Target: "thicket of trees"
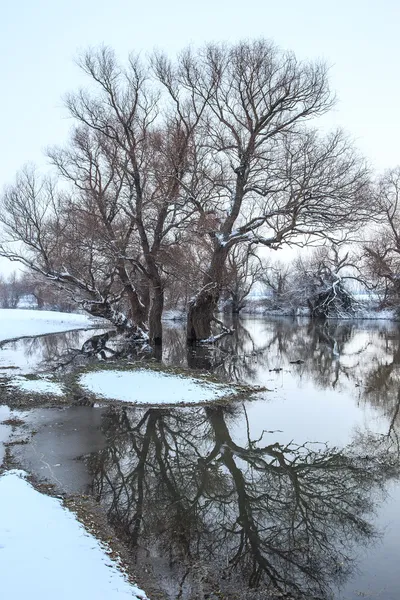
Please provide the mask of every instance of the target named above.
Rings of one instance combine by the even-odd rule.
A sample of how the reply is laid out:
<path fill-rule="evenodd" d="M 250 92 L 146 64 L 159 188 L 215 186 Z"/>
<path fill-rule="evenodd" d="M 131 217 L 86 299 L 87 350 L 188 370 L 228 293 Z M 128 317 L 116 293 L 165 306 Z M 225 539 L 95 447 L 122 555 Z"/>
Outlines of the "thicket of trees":
<path fill-rule="evenodd" d="M 360 262 L 372 286 L 384 280 L 387 300 L 398 299 L 397 258 L 400 248 L 397 235 L 397 195 L 399 171 L 389 173 L 376 185 L 366 164 L 341 130 L 322 136 L 314 126 L 315 118 L 327 112 L 334 103 L 324 63 L 301 61 L 264 40 L 227 45 L 215 44 L 182 51 L 174 61 L 159 51 L 145 59 L 133 54 L 123 66 L 108 47 L 86 52 L 78 63 L 88 78 L 88 87 L 66 96 L 66 105 L 74 124 L 67 145 L 47 150 L 54 172 L 41 177 L 32 167 L 25 167 L 2 195 L 0 218 L 3 234 L 0 253 L 30 269 L 33 290 L 53 288 L 67 304 L 77 305 L 94 315 L 104 317 L 136 339 L 149 339 L 152 345 L 162 344 L 162 315 L 166 303 L 187 307 L 187 340 L 192 343 L 209 338 L 219 301 L 229 298 L 233 312 L 240 312 L 254 281 L 264 281 L 278 305 L 288 298 L 288 282 L 294 294 L 297 282 L 306 295 L 312 315 L 319 317 L 351 307 L 344 279 L 359 277 Z M 303 247 L 316 242 L 326 245 L 307 261 L 299 260 L 290 274 L 285 267 L 260 263 L 259 247 L 278 250 L 286 245 Z M 364 244 L 356 262 L 340 249 L 373 222 L 377 224 L 376 237 Z"/>

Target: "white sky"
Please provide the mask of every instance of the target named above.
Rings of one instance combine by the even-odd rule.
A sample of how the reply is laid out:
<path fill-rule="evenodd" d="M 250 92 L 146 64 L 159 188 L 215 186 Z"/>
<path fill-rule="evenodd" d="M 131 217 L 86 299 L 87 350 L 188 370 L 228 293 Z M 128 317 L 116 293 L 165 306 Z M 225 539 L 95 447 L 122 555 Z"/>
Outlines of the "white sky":
<path fill-rule="evenodd" d="M 73 61 L 80 49 L 104 43 L 113 47 L 123 60 L 131 50 L 147 51 L 157 46 L 172 54 L 190 43 L 198 45 L 206 41 L 228 41 L 261 36 L 272 39 L 283 48 L 293 50 L 301 58 L 324 58 L 331 66 L 331 83 L 338 96 L 338 103 L 328 119 L 329 126 L 341 125 L 352 135 L 360 149 L 379 170 L 399 164 L 400 120 L 398 114 L 400 95 L 399 61 L 400 57 L 400 0 L 287 0 L 283 2 L 268 0 L 206 0 L 193 4 L 188 0 L 111 0 L 15 0 L 0 2 L 0 62 L 1 84 L 0 107 L 1 133 L 0 187 L 13 179 L 16 170 L 29 161 L 44 165 L 43 150 L 46 146 L 65 141 L 70 124 L 62 105 L 63 94 L 80 86 L 85 81 Z"/>

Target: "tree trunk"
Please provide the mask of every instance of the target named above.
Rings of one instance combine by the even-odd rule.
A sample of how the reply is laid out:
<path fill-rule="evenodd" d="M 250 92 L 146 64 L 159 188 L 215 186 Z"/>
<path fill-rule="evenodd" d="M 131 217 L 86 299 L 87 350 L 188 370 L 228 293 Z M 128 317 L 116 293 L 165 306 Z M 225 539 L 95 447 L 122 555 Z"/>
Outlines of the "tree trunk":
<path fill-rule="evenodd" d="M 44 305 L 44 301 L 42 297 L 40 295 L 34 294 L 33 295 L 36 300 L 37 304 L 38 311 L 39 310 L 43 309 Z"/>
<path fill-rule="evenodd" d="M 233 315 L 239 315 L 240 311 L 244 308 L 245 304 L 240 298 L 238 294 L 232 294 L 232 304 L 231 311 Z"/>
<path fill-rule="evenodd" d="M 214 314 L 217 308 L 222 283 L 224 266 L 227 255 L 227 250 L 221 246 L 216 246 L 209 269 L 205 276 L 202 289 L 198 292 L 193 300 L 189 303 L 189 307 L 187 321 L 187 340 L 189 344 L 193 344 L 201 340 L 208 339 L 211 335 L 211 325 Z"/>
<path fill-rule="evenodd" d="M 109 320 L 117 329 L 117 330 L 130 333 L 133 337 L 144 341 L 147 337 L 141 328 L 137 326 L 137 324 L 131 321 L 127 316 L 116 309 L 107 302 L 85 301 L 83 305 L 84 310 L 93 316 L 103 318 Z"/>
<path fill-rule="evenodd" d="M 216 309 L 219 297 L 219 291 L 216 286 L 210 289 L 201 290 L 190 303 L 189 306 L 187 321 L 187 339 L 189 343 L 195 343 L 201 340 L 208 339 L 211 335 L 211 325 L 213 316 Z"/>
<path fill-rule="evenodd" d="M 150 295 L 149 325 L 149 340 L 151 345 L 160 346 L 162 345 L 162 316 L 164 305 L 164 291 L 160 282 L 157 284 L 151 286 Z"/>
<path fill-rule="evenodd" d="M 213 357 L 212 352 L 207 345 L 200 345 L 193 349 L 193 347 L 187 344 L 186 350 L 187 364 L 189 369 L 196 370 L 203 370 L 212 371 L 213 365 Z"/>
<path fill-rule="evenodd" d="M 147 322 L 148 320 L 151 299 L 150 298 L 150 288 L 148 279 L 143 277 L 139 284 L 139 288 L 141 292 L 140 296 L 142 302 L 144 306 L 145 321 Z"/>
<path fill-rule="evenodd" d="M 130 317 L 133 322 L 138 325 L 141 329 L 146 330 L 146 309 L 139 297 L 129 277 L 122 259 L 117 266 L 119 276 L 125 288 L 125 290 L 129 302 L 130 312 Z"/>
<path fill-rule="evenodd" d="M 132 321 L 145 331 L 147 330 L 146 323 L 146 309 L 139 297 L 136 291 L 132 287 L 128 287 L 127 290 L 128 300 L 129 298 L 130 316 Z"/>

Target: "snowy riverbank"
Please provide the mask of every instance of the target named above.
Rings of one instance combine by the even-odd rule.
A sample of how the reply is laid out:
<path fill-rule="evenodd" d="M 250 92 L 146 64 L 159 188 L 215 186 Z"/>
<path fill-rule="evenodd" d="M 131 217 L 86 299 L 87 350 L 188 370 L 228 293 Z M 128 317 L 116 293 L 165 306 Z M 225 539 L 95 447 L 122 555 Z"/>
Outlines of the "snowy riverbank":
<path fill-rule="evenodd" d="M 0 342 L 25 337 L 42 335 L 92 327 L 95 323 L 94 319 L 87 315 L 72 313 L 18 309 L 0 309 Z"/>
<path fill-rule="evenodd" d="M 135 600 L 144 600 L 148 597 L 142 590 L 131 584 L 119 569 L 116 561 L 110 558 L 108 551 L 92 534 L 88 533 L 72 512 L 66 509 L 58 499 L 47 496 L 35 490 L 29 482 L 25 480 L 23 471 L 9 471 L 0 476 L 0 567 L 1 595 L 4 599 L 21 600 L 50 600 L 56 598 L 60 600 L 85 600 L 92 598 L 99 600 L 121 600 L 126 597 Z"/>

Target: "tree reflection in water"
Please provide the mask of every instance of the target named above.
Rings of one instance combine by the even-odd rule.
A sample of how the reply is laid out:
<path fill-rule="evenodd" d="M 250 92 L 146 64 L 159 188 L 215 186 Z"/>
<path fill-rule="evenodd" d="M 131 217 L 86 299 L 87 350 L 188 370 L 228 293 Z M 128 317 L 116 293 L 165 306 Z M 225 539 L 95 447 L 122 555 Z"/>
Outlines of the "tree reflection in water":
<path fill-rule="evenodd" d="M 108 448 L 87 458 L 95 497 L 106 506 L 111 523 L 130 545 L 140 566 L 151 556 L 165 598 L 268 598 L 279 592 L 289 598 L 328 598 L 332 587 L 346 580 L 353 567 L 351 555 L 354 544 L 366 544 L 376 535 L 370 521 L 378 495 L 387 480 L 397 475 L 397 457 L 371 440 L 358 440 L 358 448 L 350 446 L 341 451 L 324 445 L 308 444 L 303 445 L 274 443 L 273 432 L 264 432 L 259 439 L 253 439 L 244 406 L 233 409 L 213 407 L 186 409 L 109 409 L 104 418 L 103 429 L 108 441 Z M 247 422 L 246 441 L 238 442 L 233 439 L 234 424 L 240 418 Z"/>
<path fill-rule="evenodd" d="M 273 369 L 277 367 L 290 367 L 295 377 L 310 376 L 316 386 L 323 388 L 337 388 L 351 380 L 355 383 L 367 376 L 366 371 L 390 351 L 387 347 L 391 338 L 400 339 L 398 330 L 387 329 L 378 322 L 366 323 L 347 321 L 336 321 L 314 322 L 306 320 L 279 319 L 275 320 L 249 320 L 237 320 L 233 325 L 235 329 L 234 334 L 225 338 L 217 345 L 188 350 L 184 342 L 184 332 L 176 328 L 166 332 L 163 360 L 169 364 L 185 364 L 194 369 L 208 369 L 226 381 L 238 381 L 253 383 L 257 380 L 257 371 Z M 297 362 L 297 366 L 291 365 L 293 361 Z"/>
<path fill-rule="evenodd" d="M 297 382 L 307 377 L 319 389 L 335 389 L 376 408 L 387 421 L 387 429 L 382 435 L 360 430 L 349 446 L 341 450 L 321 445 L 279 445 L 269 431 L 256 440 L 243 406 L 229 409 L 218 407 L 182 409 L 108 409 L 103 421 L 103 429 L 108 441 L 108 448 L 87 458 L 93 481 L 93 493 L 106 507 L 111 521 L 120 535 L 128 541 L 140 566 L 154 567 L 163 598 L 177 599 L 267 598 L 275 592 L 302 599 L 327 598 L 334 587 L 344 581 L 353 570 L 353 546 L 367 544 L 375 535 L 372 523 L 373 509 L 388 480 L 398 476 L 400 444 L 400 335 L 397 328 L 384 325 L 346 322 L 308 323 L 281 319 L 276 321 L 238 321 L 233 335 L 225 338 L 219 346 L 187 350 L 183 328 L 171 328 L 164 336 L 163 359 L 166 363 L 210 370 L 223 380 L 265 384 L 265 373 L 280 366 Z M 50 337 L 38 339 L 44 359 L 53 360 L 65 352 L 64 344 Z M 239 420 L 247 433 L 244 440 L 235 437 Z M 26 351 L 39 352 L 33 342 L 27 342 Z"/>
<path fill-rule="evenodd" d="M 33 337 L 20 338 L 14 341 L 5 341 L 0 344 L 0 349 L 8 352 L 10 364 L 13 360 L 13 354 L 19 354 L 25 357 L 25 365 L 30 365 L 32 369 L 54 370 L 65 362 L 65 358 L 78 351 L 86 340 L 105 330 L 90 329 L 88 330 L 76 330 Z"/>

